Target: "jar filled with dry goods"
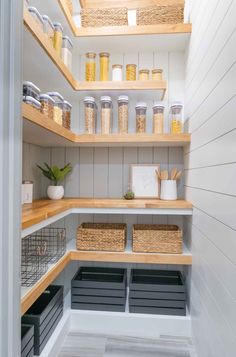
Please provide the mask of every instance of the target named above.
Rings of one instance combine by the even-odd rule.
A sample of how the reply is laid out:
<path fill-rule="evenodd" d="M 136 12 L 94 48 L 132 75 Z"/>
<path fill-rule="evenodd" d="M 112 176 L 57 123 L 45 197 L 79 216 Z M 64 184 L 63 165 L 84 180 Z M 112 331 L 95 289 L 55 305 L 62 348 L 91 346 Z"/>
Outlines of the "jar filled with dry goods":
<path fill-rule="evenodd" d="M 69 102 L 64 100 L 63 104 L 62 119 L 62 123 L 63 127 L 69 130 L 71 129 L 71 114 L 72 106 Z"/>
<path fill-rule="evenodd" d="M 134 64 L 127 64 L 126 67 L 126 80 L 129 81 L 135 81 L 136 79 L 136 70 L 137 66 Z"/>
<path fill-rule="evenodd" d="M 73 44 L 71 40 L 68 36 L 63 36 L 62 41 L 62 45 L 61 56 L 62 60 L 66 66 L 67 66 L 70 71 L 72 71 L 72 56 Z"/>
<path fill-rule="evenodd" d="M 121 134 L 127 134 L 128 132 L 128 104 L 129 100 L 128 96 L 124 95 L 122 95 L 118 97 L 118 132 Z"/>
<path fill-rule="evenodd" d="M 135 108 L 136 110 L 136 133 L 145 133 L 146 131 L 146 118 L 147 104 L 144 102 L 138 102 Z"/>
<path fill-rule="evenodd" d="M 141 81 L 145 81 L 149 80 L 149 72 L 151 72 L 147 69 L 142 69 L 140 70 L 139 71 L 139 80 Z"/>
<path fill-rule="evenodd" d="M 100 102 L 101 100 L 101 133 L 104 134 L 110 134 L 112 130 L 112 101 L 111 97 L 107 96 L 102 96 Z"/>
<path fill-rule="evenodd" d="M 38 101 L 34 98 L 29 96 L 25 96 L 24 98 L 23 96 L 23 101 L 27 104 L 31 105 L 31 106 L 40 111 L 41 109 L 41 105 L 39 101 Z"/>
<path fill-rule="evenodd" d="M 48 92 L 47 94 L 54 100 L 54 104 L 53 119 L 56 123 L 62 126 L 62 122 L 63 104 L 64 100 L 63 96 L 62 96 L 57 92 Z"/>
<path fill-rule="evenodd" d="M 153 104 L 153 133 L 156 134 L 163 134 L 164 130 L 164 110 L 165 106 L 161 103 L 157 102 Z"/>
<path fill-rule="evenodd" d="M 85 133 L 88 134 L 94 134 L 96 131 L 96 106 L 95 99 L 92 97 L 89 96 L 84 98 L 84 103 L 85 127 Z"/>
<path fill-rule="evenodd" d="M 58 22 L 55 22 L 53 23 L 54 27 L 54 42 L 53 44 L 55 49 L 59 56 L 61 55 L 62 44 L 63 30 L 63 29 L 62 25 Z"/>
<path fill-rule="evenodd" d="M 54 110 L 54 102 L 53 98 L 46 94 L 41 94 L 39 100 L 40 98 L 41 108 L 41 113 L 48 117 L 49 119 L 53 120 Z"/>
<path fill-rule="evenodd" d="M 100 81 L 108 81 L 109 79 L 109 60 L 110 54 L 106 52 L 103 52 L 99 54 L 100 58 Z"/>
<path fill-rule="evenodd" d="M 32 97 L 37 100 L 39 100 L 40 92 L 41 92 L 39 88 L 31 82 L 27 81 L 23 82 L 23 96 L 27 96 Z"/>
<path fill-rule="evenodd" d="M 116 64 L 112 66 L 112 81 L 122 81 L 122 70 L 123 66 L 118 64 Z"/>
<path fill-rule="evenodd" d="M 52 22 L 48 16 L 47 15 L 43 15 L 42 18 L 43 18 L 44 26 L 44 31 L 48 36 L 53 46 L 54 42 L 54 26 Z"/>
<path fill-rule="evenodd" d="M 176 102 L 171 105 L 170 110 L 171 129 L 171 133 L 173 134 L 177 134 L 182 133 L 182 129 L 183 125 L 182 126 L 183 121 L 182 112 L 183 106 L 181 102 Z"/>
<path fill-rule="evenodd" d="M 153 69 L 152 72 L 152 80 L 162 81 L 163 80 L 162 76 L 163 70 L 161 69 Z"/>
<path fill-rule="evenodd" d="M 37 23 L 41 30 L 44 31 L 44 24 L 43 19 L 38 10 L 34 7 L 28 7 L 28 10 L 31 15 Z"/>
<path fill-rule="evenodd" d="M 96 64 L 95 60 L 96 56 L 96 53 L 91 52 L 87 52 L 89 53 L 86 53 L 86 65 L 85 72 L 86 70 L 85 77 L 86 81 L 95 81 L 96 79 Z"/>

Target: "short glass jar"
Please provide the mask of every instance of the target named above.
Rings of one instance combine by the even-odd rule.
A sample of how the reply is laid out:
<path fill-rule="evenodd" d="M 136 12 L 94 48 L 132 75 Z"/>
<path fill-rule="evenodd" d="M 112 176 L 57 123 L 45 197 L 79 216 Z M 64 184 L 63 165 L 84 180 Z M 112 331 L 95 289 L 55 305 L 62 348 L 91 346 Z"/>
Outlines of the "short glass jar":
<path fill-rule="evenodd" d="M 85 127 L 85 133 L 88 134 L 95 134 L 96 130 L 96 119 L 97 115 L 96 111 L 97 107 L 96 106 L 95 99 L 92 97 L 89 96 L 84 98 L 84 109 Z"/>
<path fill-rule="evenodd" d="M 45 15 L 42 16 L 44 23 L 44 32 L 48 35 L 49 39 L 53 46 L 54 42 L 54 26 L 51 20 L 50 20 L 49 16 Z"/>
<path fill-rule="evenodd" d="M 152 72 L 152 80 L 162 81 L 163 78 L 162 77 L 163 70 L 161 69 L 153 69 Z"/>
<path fill-rule="evenodd" d="M 116 64 L 112 66 L 112 81 L 122 81 L 122 70 L 123 66 L 118 64 Z"/>
<path fill-rule="evenodd" d="M 30 7 L 32 6 L 28 7 L 28 10 L 31 15 L 34 19 L 42 31 L 44 31 L 44 23 L 43 19 L 38 10 L 34 7 Z"/>
<path fill-rule="evenodd" d="M 38 101 L 34 98 L 29 96 L 25 96 L 24 98 L 23 96 L 23 102 L 25 102 L 25 103 L 30 105 L 36 109 L 40 111 L 41 107 L 41 105 L 39 101 Z"/>
<path fill-rule="evenodd" d="M 63 28 L 61 24 L 59 22 L 55 22 L 53 23 L 54 29 L 54 42 L 53 44 L 56 51 L 59 56 L 61 55 L 62 43 L 63 32 Z"/>
<path fill-rule="evenodd" d="M 71 40 L 68 36 L 63 36 L 62 40 L 62 44 L 61 55 L 62 60 L 66 66 L 67 66 L 70 71 L 72 71 L 72 56 L 73 44 Z"/>
<path fill-rule="evenodd" d="M 86 53 L 86 59 L 85 76 L 85 80 L 88 81 L 95 81 L 96 79 L 96 64 L 95 60 L 96 56 L 96 53 L 91 52 L 87 52 L 89 53 Z"/>
<path fill-rule="evenodd" d="M 145 81 L 149 80 L 149 72 L 151 72 L 147 69 L 142 69 L 140 70 L 139 71 L 139 80 L 141 81 Z"/>
<path fill-rule="evenodd" d="M 38 101 L 41 92 L 39 88 L 31 82 L 27 81 L 23 82 L 23 96 L 27 96 L 32 97 Z"/>
<path fill-rule="evenodd" d="M 122 95 L 118 97 L 118 130 L 119 134 L 127 134 L 128 132 L 128 106 L 129 100 L 128 96 L 124 95 Z"/>
<path fill-rule="evenodd" d="M 69 130 L 71 129 L 71 114 L 72 106 L 69 102 L 64 100 L 63 104 L 62 113 L 62 123 L 63 127 Z"/>
<path fill-rule="evenodd" d="M 62 126 L 63 123 L 62 118 L 63 105 L 64 99 L 62 95 L 61 95 L 57 92 L 48 92 L 47 94 L 54 100 L 54 104 L 53 119 L 56 123 Z"/>
<path fill-rule="evenodd" d="M 100 81 L 108 81 L 109 79 L 109 60 L 110 54 L 106 52 L 103 52 L 99 54 L 100 58 Z"/>
<path fill-rule="evenodd" d="M 164 112 L 165 106 L 160 102 L 156 102 L 153 106 L 153 133 L 156 134 L 163 134 L 164 132 Z"/>
<path fill-rule="evenodd" d="M 170 122 L 171 120 L 170 130 L 172 134 L 178 134 L 182 133 L 183 125 L 183 118 L 182 114 L 183 106 L 181 102 L 173 102 L 170 108 Z"/>
<path fill-rule="evenodd" d="M 129 81 L 135 81 L 136 79 L 136 70 L 137 66 L 134 64 L 127 64 L 126 67 L 126 80 Z"/>
<path fill-rule="evenodd" d="M 136 133 L 140 134 L 141 133 L 145 133 L 146 131 L 146 118 L 147 104 L 144 102 L 138 102 L 136 105 L 135 110 L 136 108 Z"/>
<path fill-rule="evenodd" d="M 107 96 L 102 96 L 100 100 L 101 104 L 101 134 L 110 134 L 112 131 L 112 101 L 111 97 Z"/>
<path fill-rule="evenodd" d="M 39 98 L 40 99 L 41 107 L 41 113 L 48 117 L 49 119 L 53 120 L 54 110 L 54 106 L 55 102 L 54 102 L 53 98 L 46 94 L 41 94 Z"/>

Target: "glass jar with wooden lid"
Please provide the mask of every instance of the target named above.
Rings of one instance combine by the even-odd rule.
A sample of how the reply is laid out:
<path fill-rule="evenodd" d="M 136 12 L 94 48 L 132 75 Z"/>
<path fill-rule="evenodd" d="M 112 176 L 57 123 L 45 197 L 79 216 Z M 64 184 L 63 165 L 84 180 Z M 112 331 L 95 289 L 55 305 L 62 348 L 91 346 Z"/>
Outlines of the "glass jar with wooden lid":
<path fill-rule="evenodd" d="M 119 64 L 114 64 L 112 67 L 112 81 L 122 81 L 122 70 L 123 66 Z"/>
<path fill-rule="evenodd" d="M 86 53 L 86 57 L 85 76 L 85 80 L 88 81 L 95 81 L 96 79 L 96 63 L 95 61 L 96 57 L 96 53 L 91 52 L 87 52 L 89 53 Z"/>
<path fill-rule="evenodd" d="M 135 81 L 136 79 L 136 70 L 137 66 L 134 64 L 127 64 L 126 67 L 126 80 L 129 81 Z"/>
<path fill-rule="evenodd" d="M 163 70 L 161 69 L 153 69 L 152 72 L 152 80 L 162 81 L 163 80 L 162 76 Z"/>
<path fill-rule="evenodd" d="M 164 132 L 164 111 L 165 107 L 162 102 L 155 102 L 153 106 L 153 133 L 156 134 L 163 134 Z"/>
<path fill-rule="evenodd" d="M 149 72 L 151 72 L 147 69 L 142 69 L 140 70 L 139 71 L 139 79 L 140 81 L 144 81 L 149 80 Z"/>
<path fill-rule="evenodd" d="M 109 79 L 109 60 L 110 54 L 106 52 L 103 52 L 99 54 L 100 58 L 100 81 L 108 81 Z"/>

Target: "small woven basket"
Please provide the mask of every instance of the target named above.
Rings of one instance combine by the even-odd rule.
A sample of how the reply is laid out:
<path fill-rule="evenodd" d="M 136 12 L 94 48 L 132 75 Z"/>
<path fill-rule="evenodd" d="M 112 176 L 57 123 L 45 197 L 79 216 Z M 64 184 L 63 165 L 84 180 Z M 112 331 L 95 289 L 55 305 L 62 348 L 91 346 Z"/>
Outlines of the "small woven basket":
<path fill-rule="evenodd" d="M 81 12 L 81 21 L 82 27 L 95 27 L 116 26 L 123 26 L 128 25 L 128 13 L 127 8 L 88 8 L 86 9 L 82 9 Z"/>
<path fill-rule="evenodd" d="M 102 251 L 124 251 L 126 246 L 126 233 L 127 229 L 126 224 L 99 223 L 83 223 L 78 227 L 77 234 L 77 250 Z"/>
<path fill-rule="evenodd" d="M 181 254 L 183 249 L 182 246 L 182 230 L 178 226 L 174 225 L 152 225 L 138 224 L 133 226 L 133 252 L 158 253 Z"/>
<path fill-rule="evenodd" d="M 145 8 L 141 8 L 137 9 L 137 25 L 146 25 L 167 24 L 175 24 L 182 23 L 184 18 L 184 7 L 181 5 L 167 5 L 165 6 L 157 6 Z"/>

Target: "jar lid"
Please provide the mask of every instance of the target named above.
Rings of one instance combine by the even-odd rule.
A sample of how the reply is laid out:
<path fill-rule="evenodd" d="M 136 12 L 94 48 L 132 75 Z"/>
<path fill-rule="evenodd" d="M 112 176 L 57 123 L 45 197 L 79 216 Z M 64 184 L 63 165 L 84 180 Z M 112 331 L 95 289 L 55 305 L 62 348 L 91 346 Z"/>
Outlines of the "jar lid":
<path fill-rule="evenodd" d="M 23 84 L 23 86 L 31 87 L 33 89 L 37 92 L 40 93 L 40 89 L 33 83 L 29 81 L 24 81 Z"/>
<path fill-rule="evenodd" d="M 30 6 L 29 8 L 28 6 L 28 11 L 31 13 L 37 14 L 36 15 L 43 25 L 43 19 L 41 15 L 37 9 L 38 8 L 34 7 Z"/>
<path fill-rule="evenodd" d="M 44 99 L 49 100 L 53 103 L 55 103 L 54 99 L 50 96 L 47 94 L 43 94 L 41 95 L 40 95 L 39 99 L 42 100 Z"/>
<path fill-rule="evenodd" d="M 73 46 L 73 44 L 69 36 L 65 35 L 65 37 L 64 35 L 62 39 L 68 41 L 70 44 L 72 48 Z"/>
<path fill-rule="evenodd" d="M 129 100 L 129 97 L 125 95 L 120 95 L 118 98 L 118 102 L 127 102 L 128 104 Z"/>
<path fill-rule="evenodd" d="M 60 29 L 61 31 L 62 32 L 63 32 L 63 28 L 60 22 L 54 22 L 53 25 L 55 29 L 56 31 L 56 29 Z"/>
<path fill-rule="evenodd" d="M 22 184 L 33 184 L 33 181 L 28 180 L 24 180 L 23 179 Z"/>
<path fill-rule="evenodd" d="M 54 26 L 51 20 L 48 15 L 43 15 L 42 18 L 44 22 L 48 22 L 52 29 L 54 30 Z"/>
<path fill-rule="evenodd" d="M 147 69 L 142 69 L 138 71 L 140 72 L 138 73 L 147 73 L 147 75 L 150 71 Z"/>
<path fill-rule="evenodd" d="M 98 54 L 100 55 L 98 56 L 103 57 L 108 57 L 111 55 L 107 52 L 102 52 Z"/>
<path fill-rule="evenodd" d="M 56 92 L 47 92 L 46 94 L 53 98 L 55 102 L 63 102 L 64 100 L 64 98 L 60 93 Z"/>
<path fill-rule="evenodd" d="M 136 68 L 138 66 L 135 64 L 127 64 L 126 67 L 131 67 L 129 66 L 134 67 Z"/>
<path fill-rule="evenodd" d="M 95 58 L 96 57 L 96 53 L 92 52 L 87 52 L 86 55 L 87 58 Z"/>
<path fill-rule="evenodd" d="M 68 101 L 64 100 L 63 104 L 64 104 L 70 107 L 71 109 L 72 107 L 72 106 Z"/>
<path fill-rule="evenodd" d="M 112 103 L 112 100 L 110 96 L 102 96 L 100 99 L 101 102 L 108 102 Z"/>
<path fill-rule="evenodd" d="M 41 107 L 41 103 L 34 98 L 30 96 L 24 96 L 23 101 L 25 102 L 29 102 L 36 105 L 36 106 Z"/>
<path fill-rule="evenodd" d="M 173 102 L 170 107 L 171 108 L 182 108 L 183 107 L 183 103 L 180 101 L 175 101 L 177 102 Z"/>
<path fill-rule="evenodd" d="M 84 99 L 84 103 L 95 103 L 95 98 L 90 96 L 86 96 Z"/>
<path fill-rule="evenodd" d="M 123 67 L 124 66 L 119 64 L 116 64 L 112 65 L 112 68 L 118 68 L 122 69 Z"/>
<path fill-rule="evenodd" d="M 163 102 L 154 102 L 153 107 L 154 108 L 163 108 L 164 110 L 165 106 L 163 103 Z"/>
<path fill-rule="evenodd" d="M 139 102 L 137 103 L 135 108 L 145 108 L 146 109 L 147 108 L 147 104 L 144 102 Z"/>
<path fill-rule="evenodd" d="M 154 69 L 153 68 L 152 73 L 161 73 L 164 71 L 161 69 Z"/>

